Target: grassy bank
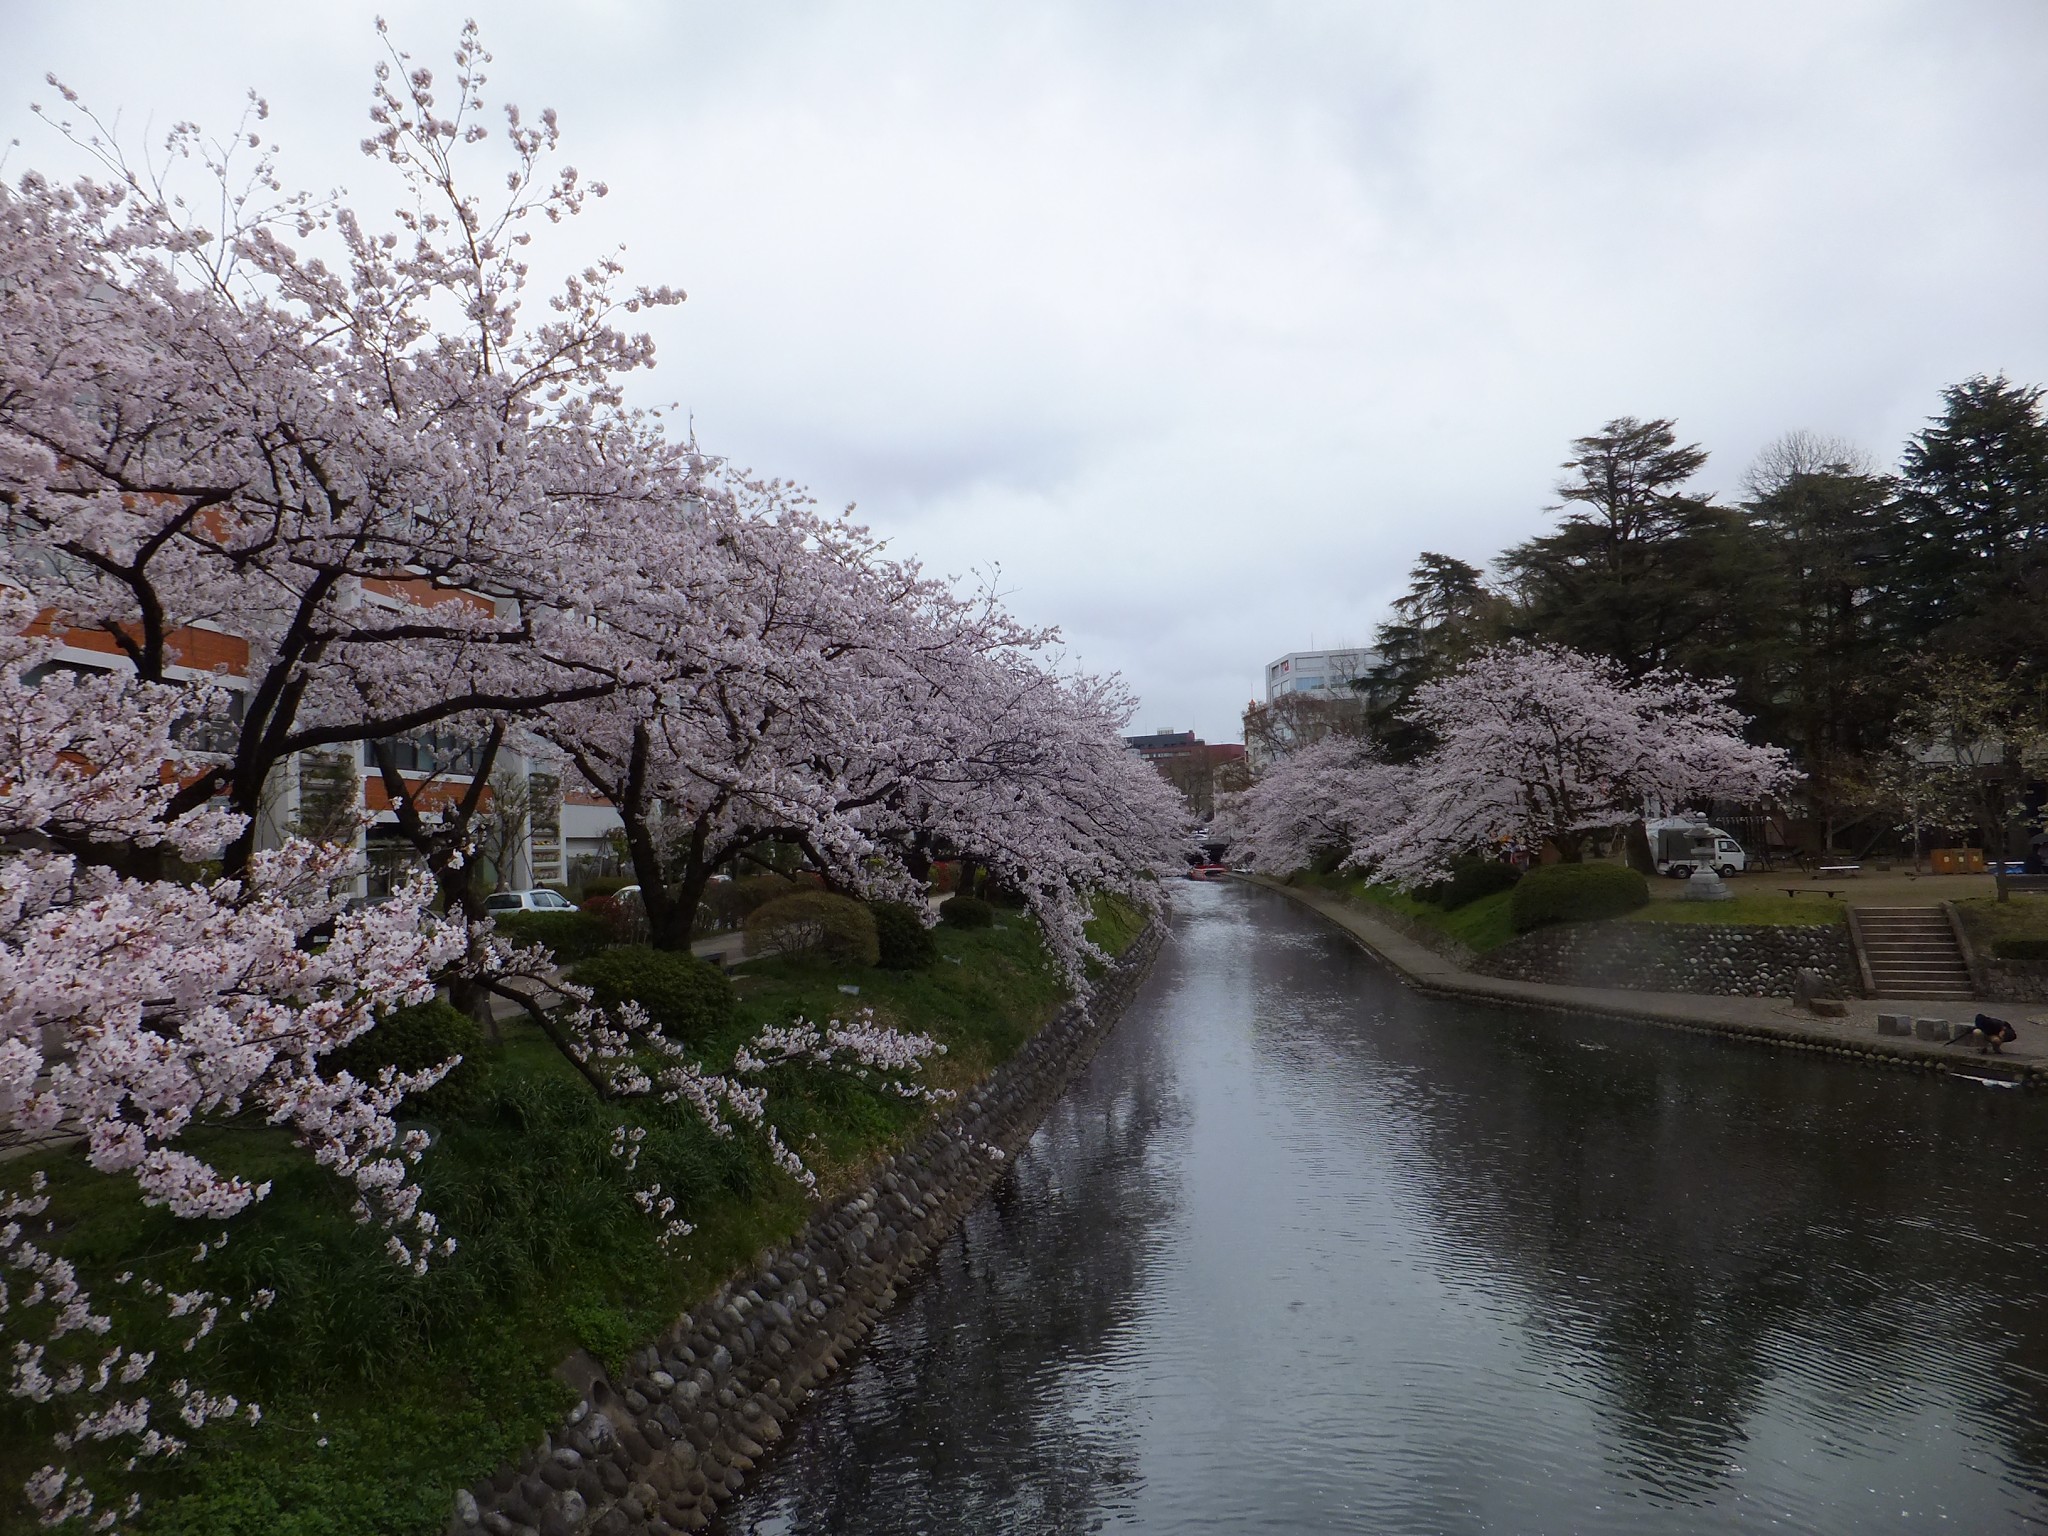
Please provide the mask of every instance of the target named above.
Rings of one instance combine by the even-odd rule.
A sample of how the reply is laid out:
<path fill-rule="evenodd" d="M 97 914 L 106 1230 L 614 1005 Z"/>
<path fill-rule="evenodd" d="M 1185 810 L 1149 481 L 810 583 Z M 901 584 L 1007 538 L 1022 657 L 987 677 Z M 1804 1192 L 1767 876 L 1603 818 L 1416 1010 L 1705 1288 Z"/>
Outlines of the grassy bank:
<path fill-rule="evenodd" d="M 1509 911 L 1510 891 L 1496 892 L 1449 911 L 1385 885 L 1370 883 L 1361 878 L 1301 873 L 1293 877 L 1293 882 L 1389 912 L 1458 942 L 1475 953 L 1485 953 L 1516 937 Z"/>
<path fill-rule="evenodd" d="M 1973 945 L 1983 954 L 1990 955 L 1998 942 L 2007 940 L 2048 941 L 2048 893 L 2016 893 L 2004 904 L 1991 897 L 1972 898 L 1955 901 L 1955 908 Z"/>
<path fill-rule="evenodd" d="M 1449 911 L 1388 886 L 1369 883 L 1358 876 L 1317 875 L 1300 871 L 1291 882 L 1385 911 L 1457 942 L 1481 955 L 1517 937 L 1510 910 L 1511 891 L 1496 892 Z M 1790 897 L 1743 893 L 1721 902 L 1658 900 L 1612 921 L 1664 923 L 1707 923 L 1737 926 L 1823 926 L 1842 923 L 1845 902 L 1817 895 Z M 2015 925 L 2013 935 L 2048 936 L 2048 898 L 2040 898 L 2036 916 L 2006 920 Z M 1989 901 L 1962 906 L 1992 908 Z"/>
<path fill-rule="evenodd" d="M 420 1112 L 439 1138 L 420 1169 L 426 1202 L 461 1248 L 419 1279 L 384 1257 L 381 1236 L 354 1223 L 343 1190 L 258 1124 L 209 1131 L 200 1150 L 231 1171 L 275 1182 L 270 1197 L 230 1224 L 232 1240 L 199 1265 L 192 1250 L 215 1233 L 140 1208 L 128 1184 L 91 1173 L 74 1152 L 42 1158 L 54 1192 L 55 1247 L 75 1261 L 127 1340 L 176 1348 L 183 1335 L 151 1324 L 112 1277 L 128 1269 L 172 1289 L 202 1286 L 238 1297 L 274 1289 L 276 1305 L 205 1340 L 171 1372 L 264 1404 L 261 1425 L 213 1425 L 193 1436 L 193 1448 L 146 1487 L 141 1530 L 178 1536 L 387 1536 L 440 1529 L 452 1490 L 531 1448 L 572 1401 L 552 1369 L 577 1348 L 614 1365 L 764 1248 L 795 1234 L 812 1210 L 808 1197 L 745 1136 L 720 1140 L 688 1112 L 654 1103 L 604 1103 L 531 1025 L 508 1024 L 504 1038 Z M 964 1087 L 1012 1055 L 1060 1006 L 1067 993 L 1028 919 L 1004 912 L 989 930 L 938 929 L 938 962 L 920 972 L 840 971 L 776 961 L 750 963 L 737 979 L 738 1017 L 699 1053 L 714 1070 L 763 1025 L 872 1007 L 884 1022 L 936 1036 L 949 1050 L 927 1076 L 943 1086 Z M 914 1134 L 933 1111 L 848 1076 L 781 1067 L 770 1081 L 770 1118 L 830 1191 L 852 1185 L 876 1158 Z M 0 1529 L 31 1529 L 14 1491 L 43 1458 L 37 1421 L 14 1402 L 0 1410 Z M 657 1179 L 696 1228 L 671 1256 L 632 1194 Z M 1104 903 L 1090 935 L 1119 952 L 1143 925 L 1129 910 Z M 646 1128 L 638 1170 L 629 1174 L 611 1149 L 619 1123 Z M 37 1164 L 6 1164 L 9 1186 Z"/>

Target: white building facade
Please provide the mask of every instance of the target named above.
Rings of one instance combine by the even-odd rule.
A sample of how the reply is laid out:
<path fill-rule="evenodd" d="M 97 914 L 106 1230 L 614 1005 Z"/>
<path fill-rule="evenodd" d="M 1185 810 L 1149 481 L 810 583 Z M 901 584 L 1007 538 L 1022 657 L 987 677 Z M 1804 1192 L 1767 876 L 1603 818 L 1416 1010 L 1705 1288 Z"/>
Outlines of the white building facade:
<path fill-rule="evenodd" d="M 1378 653 L 1366 648 L 1339 649 L 1289 653 L 1267 665 L 1265 680 L 1265 702 L 1269 705 L 1285 695 L 1300 694 L 1331 700 L 1356 697 L 1349 684 L 1376 666 L 1380 660 Z"/>

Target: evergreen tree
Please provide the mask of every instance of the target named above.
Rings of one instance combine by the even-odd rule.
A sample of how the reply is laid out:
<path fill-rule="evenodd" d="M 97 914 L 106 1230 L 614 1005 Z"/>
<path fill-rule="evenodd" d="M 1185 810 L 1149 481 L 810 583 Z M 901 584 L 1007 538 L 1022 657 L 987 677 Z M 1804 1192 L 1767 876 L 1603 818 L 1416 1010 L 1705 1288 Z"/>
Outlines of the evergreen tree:
<path fill-rule="evenodd" d="M 1425 727 L 1403 717 L 1417 687 L 1456 670 L 1498 635 L 1505 603 L 1487 587 L 1479 569 L 1453 557 L 1425 551 L 1412 568 L 1409 589 L 1393 603 L 1394 617 L 1376 628 L 1373 643 L 1380 662 L 1353 685 L 1365 700 L 1366 729 L 1392 761 L 1409 761 L 1427 751 L 1433 743 Z"/>
<path fill-rule="evenodd" d="M 1747 526 L 1738 515 L 1684 489 L 1708 457 L 1697 445 L 1679 446 L 1670 420 L 1623 417 L 1609 422 L 1599 433 L 1576 440 L 1557 491 L 1565 504 L 1558 531 L 1511 548 L 1499 561 L 1519 602 L 1516 629 L 1540 640 L 1611 658 L 1637 676 L 1659 667 L 1677 666 L 1704 676 L 1726 676 L 1749 637 L 1753 597 L 1744 579 L 1755 567 Z"/>
<path fill-rule="evenodd" d="M 1980 375 L 1944 391 L 1945 411 L 1907 444 L 1902 463 L 1899 514 L 1892 547 L 1888 605 L 1895 615 L 1899 643 L 1909 654 L 1932 650 L 1983 661 L 1999 674 L 2030 684 L 2048 674 L 2048 421 L 2043 420 L 2042 390 Z"/>
<path fill-rule="evenodd" d="M 1873 809 L 1867 764 L 1883 743 L 1898 689 L 1896 659 L 1884 642 L 1883 605 L 1875 600 L 1897 516 L 1891 481 L 1871 472 L 1853 448 L 1795 432 L 1767 448 L 1750 476 L 1748 521 L 1766 561 L 1752 576 L 1760 619 L 1742 666 L 1744 703 L 1755 715 L 1764 738 L 1789 747 L 1805 776 L 1804 793 L 1827 847 L 1841 830 Z"/>

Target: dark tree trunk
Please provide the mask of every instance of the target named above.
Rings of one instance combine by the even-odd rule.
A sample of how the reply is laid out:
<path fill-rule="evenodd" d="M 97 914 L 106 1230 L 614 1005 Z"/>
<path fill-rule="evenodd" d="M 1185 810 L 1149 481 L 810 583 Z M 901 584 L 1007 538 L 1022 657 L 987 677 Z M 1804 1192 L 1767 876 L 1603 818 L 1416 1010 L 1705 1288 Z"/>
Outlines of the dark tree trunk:
<path fill-rule="evenodd" d="M 1646 825 L 1643 819 L 1639 818 L 1629 824 L 1625 833 L 1626 856 L 1629 866 L 1648 877 L 1656 874 L 1655 860 L 1648 839 Z"/>

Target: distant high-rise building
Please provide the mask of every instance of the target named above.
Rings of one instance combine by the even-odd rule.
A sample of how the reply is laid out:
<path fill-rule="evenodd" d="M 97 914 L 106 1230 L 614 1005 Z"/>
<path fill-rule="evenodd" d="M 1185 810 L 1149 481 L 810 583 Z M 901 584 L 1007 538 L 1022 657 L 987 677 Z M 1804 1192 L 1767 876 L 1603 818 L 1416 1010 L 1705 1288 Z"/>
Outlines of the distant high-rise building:
<path fill-rule="evenodd" d="M 1344 648 L 1338 649 L 1290 653 L 1270 663 L 1266 670 L 1266 704 L 1285 696 L 1305 694 L 1326 699 L 1340 699 L 1356 697 L 1349 684 L 1378 665 L 1381 657 L 1369 648 Z"/>

